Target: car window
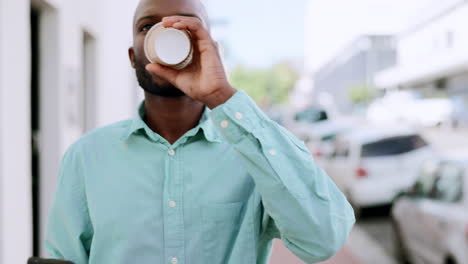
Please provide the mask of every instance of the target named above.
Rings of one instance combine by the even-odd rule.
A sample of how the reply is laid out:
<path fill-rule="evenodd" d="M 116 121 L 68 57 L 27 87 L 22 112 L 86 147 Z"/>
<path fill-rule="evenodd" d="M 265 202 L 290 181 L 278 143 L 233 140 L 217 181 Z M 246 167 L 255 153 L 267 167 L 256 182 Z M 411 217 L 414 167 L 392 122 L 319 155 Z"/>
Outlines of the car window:
<path fill-rule="evenodd" d="M 337 133 L 328 133 L 330 134 L 323 135 L 320 140 L 323 141 L 331 141 L 335 139 L 337 135 Z"/>
<path fill-rule="evenodd" d="M 316 122 L 328 120 L 328 116 L 326 112 L 322 110 L 314 108 L 310 108 L 304 111 L 303 111 L 296 114 L 294 119 L 297 121 L 302 121 L 312 123 L 316 123 Z"/>
<path fill-rule="evenodd" d="M 388 138 L 384 139 L 374 142 L 363 145 L 361 153 L 362 157 L 377 157 L 382 156 L 397 155 L 409 152 L 423 147 L 427 145 L 424 139 L 417 135 L 411 135 L 407 136 L 401 136 Z"/>
<path fill-rule="evenodd" d="M 434 187 L 433 187 L 437 176 L 438 166 L 438 162 L 428 161 L 423 164 L 420 169 L 419 172 L 418 178 L 411 191 L 411 194 L 418 196 L 427 197 L 429 197 Z"/>
<path fill-rule="evenodd" d="M 455 164 L 446 163 L 440 166 L 438 173 L 437 178 L 433 187 L 432 194 L 431 193 L 432 198 L 446 202 L 458 202 L 462 198 L 463 192 L 463 176 L 465 172 L 463 167 Z"/>

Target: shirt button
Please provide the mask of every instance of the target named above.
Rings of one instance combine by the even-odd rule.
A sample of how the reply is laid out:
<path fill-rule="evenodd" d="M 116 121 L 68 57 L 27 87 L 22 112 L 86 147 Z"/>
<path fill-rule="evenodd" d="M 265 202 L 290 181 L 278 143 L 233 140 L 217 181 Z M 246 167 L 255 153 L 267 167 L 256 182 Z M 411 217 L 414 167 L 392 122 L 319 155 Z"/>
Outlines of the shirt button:
<path fill-rule="evenodd" d="M 171 263 L 173 264 L 177 264 L 178 263 L 178 259 L 174 257 L 174 258 L 171 259 Z"/>
<path fill-rule="evenodd" d="M 272 149 L 269 151 L 270 155 L 274 156 L 278 155 L 277 154 L 276 150 Z"/>
<path fill-rule="evenodd" d="M 173 208 L 176 207 L 176 202 L 174 201 L 170 201 L 169 203 L 169 207 Z"/>
<path fill-rule="evenodd" d="M 168 152 L 168 153 L 170 156 L 174 156 L 175 155 L 175 151 L 172 149 L 171 148 Z"/>
<path fill-rule="evenodd" d="M 229 122 L 227 120 L 223 120 L 221 123 L 221 127 L 223 128 L 227 128 L 229 126 Z"/>
<path fill-rule="evenodd" d="M 241 120 L 243 118 L 243 114 L 239 112 L 238 111 L 235 115 L 236 119 Z"/>

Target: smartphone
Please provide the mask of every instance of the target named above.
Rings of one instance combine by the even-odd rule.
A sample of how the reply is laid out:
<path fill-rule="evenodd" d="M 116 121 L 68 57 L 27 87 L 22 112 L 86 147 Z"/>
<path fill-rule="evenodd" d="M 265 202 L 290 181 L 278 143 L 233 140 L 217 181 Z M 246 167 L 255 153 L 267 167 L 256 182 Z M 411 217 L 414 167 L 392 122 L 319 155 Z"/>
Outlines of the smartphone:
<path fill-rule="evenodd" d="M 73 262 L 64 260 L 51 259 L 47 259 L 35 257 L 31 257 L 30 259 L 29 257 L 27 264 L 74 264 Z"/>

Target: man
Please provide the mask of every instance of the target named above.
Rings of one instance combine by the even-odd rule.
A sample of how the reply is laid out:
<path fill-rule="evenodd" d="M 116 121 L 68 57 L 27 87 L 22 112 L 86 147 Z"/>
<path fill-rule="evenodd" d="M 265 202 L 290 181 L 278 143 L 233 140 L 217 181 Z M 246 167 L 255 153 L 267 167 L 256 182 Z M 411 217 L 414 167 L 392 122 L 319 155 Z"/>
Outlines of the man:
<path fill-rule="evenodd" d="M 63 158 L 55 200 L 51 209 L 45 246 L 53 258 L 67 259 L 79 264 L 242 264 L 267 263 L 273 238 L 280 238 L 288 248 L 308 264 L 324 260 L 335 254 L 343 245 L 355 220 L 352 209 L 341 192 L 323 171 L 315 165 L 310 154 L 302 142 L 265 116 L 245 92 L 238 91 L 229 84 L 216 46 L 207 29 L 208 21 L 202 4 L 197 0 L 142 0 L 136 11 L 134 22 L 134 42 L 129 55 L 140 85 L 145 91 L 145 98 L 134 119 L 120 122 L 91 132 L 70 147 Z M 148 62 L 144 55 L 143 46 L 145 35 L 152 26 L 161 21 L 168 27 L 189 30 L 192 34 L 196 52 L 193 64 L 189 68 L 179 71 Z"/>

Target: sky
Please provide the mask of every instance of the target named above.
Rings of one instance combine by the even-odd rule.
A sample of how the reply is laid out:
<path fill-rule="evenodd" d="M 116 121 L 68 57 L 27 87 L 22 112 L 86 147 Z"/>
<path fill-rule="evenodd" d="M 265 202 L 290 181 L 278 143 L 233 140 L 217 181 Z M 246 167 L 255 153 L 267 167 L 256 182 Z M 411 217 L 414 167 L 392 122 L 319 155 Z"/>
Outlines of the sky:
<path fill-rule="evenodd" d="M 239 0 L 233 1 L 205 0 L 209 15 L 213 24 L 213 36 L 221 42 L 225 50 L 229 64 L 241 64 L 252 67 L 266 67 L 286 59 L 293 60 L 302 58 L 304 53 L 304 44 L 305 8 L 308 0 L 292 0 L 288 1 L 280 0 Z"/>
<path fill-rule="evenodd" d="M 265 67 L 283 60 L 305 60 L 305 72 L 314 71 L 329 59 L 354 38 L 361 34 L 395 34 L 404 29 L 421 6 L 436 0 L 292 0 L 288 1 L 280 0 L 241 0 L 233 1 L 205 0 L 209 14 L 214 23 L 213 35 L 220 40 L 226 49 L 229 64 L 240 64 L 256 67 Z"/>

